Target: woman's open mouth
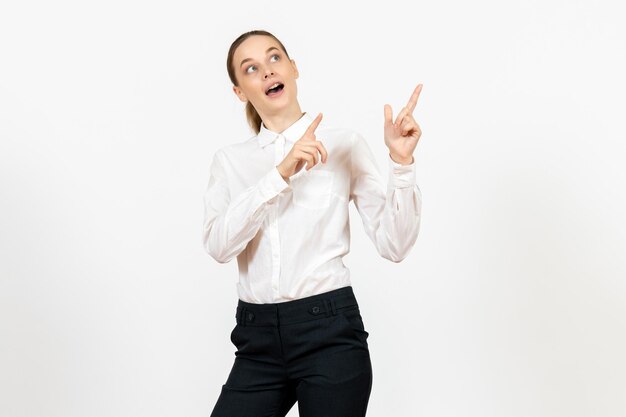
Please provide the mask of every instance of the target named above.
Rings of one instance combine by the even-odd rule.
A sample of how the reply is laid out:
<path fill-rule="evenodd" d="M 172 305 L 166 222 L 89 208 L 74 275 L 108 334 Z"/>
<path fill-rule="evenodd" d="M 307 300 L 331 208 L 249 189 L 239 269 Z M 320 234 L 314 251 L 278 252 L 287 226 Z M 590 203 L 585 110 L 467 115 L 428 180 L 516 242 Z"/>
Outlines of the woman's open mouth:
<path fill-rule="evenodd" d="M 277 97 L 281 95 L 285 86 L 281 83 L 276 83 L 270 88 L 266 91 L 266 95 L 270 97 Z"/>

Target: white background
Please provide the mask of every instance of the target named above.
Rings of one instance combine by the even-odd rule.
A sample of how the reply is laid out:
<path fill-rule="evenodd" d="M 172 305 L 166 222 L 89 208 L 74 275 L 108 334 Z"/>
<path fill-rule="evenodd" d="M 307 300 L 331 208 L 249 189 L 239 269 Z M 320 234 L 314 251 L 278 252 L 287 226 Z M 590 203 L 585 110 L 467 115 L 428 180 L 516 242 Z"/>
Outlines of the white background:
<path fill-rule="evenodd" d="M 389 103 L 397 114 L 419 82 L 425 84 L 414 114 L 423 131 L 415 153 L 423 206 L 421 232 L 409 257 L 397 265 L 380 257 L 364 233 L 359 215 L 351 204 L 352 250 L 346 259 L 367 330 L 374 370 L 368 416 L 568 416 L 625 416 L 626 410 L 626 306 L 625 145 L 626 36 L 620 2 L 560 1 L 384 2 L 369 6 L 363 2 L 163 2 L 128 0 L 100 2 L 4 2 L 0 15 L 0 415 L 62 417 L 209 416 L 235 357 L 229 334 L 235 325 L 237 262 L 220 265 L 202 250 L 202 199 L 212 155 L 219 147 L 251 137 L 241 102 L 233 95 L 225 64 L 229 45 L 240 33 L 253 29 L 267 29 L 281 39 L 299 68 L 299 103 L 310 114 L 325 113 L 322 125 L 349 126 L 365 135 L 387 177 L 387 151 L 383 141 L 383 105 Z"/>

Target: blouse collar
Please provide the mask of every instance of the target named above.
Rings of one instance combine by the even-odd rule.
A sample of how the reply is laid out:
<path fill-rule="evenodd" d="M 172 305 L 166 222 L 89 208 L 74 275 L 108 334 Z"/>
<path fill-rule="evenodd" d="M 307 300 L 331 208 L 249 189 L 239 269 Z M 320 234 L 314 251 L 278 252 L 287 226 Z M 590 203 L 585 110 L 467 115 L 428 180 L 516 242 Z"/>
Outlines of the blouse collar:
<path fill-rule="evenodd" d="M 289 143 L 294 143 L 302 137 L 309 126 L 313 121 L 307 112 L 304 112 L 303 116 L 301 117 L 281 133 L 277 133 L 266 128 L 263 123 L 261 123 L 260 130 L 257 136 L 259 144 L 262 148 L 275 141 L 278 136 L 282 134 Z"/>

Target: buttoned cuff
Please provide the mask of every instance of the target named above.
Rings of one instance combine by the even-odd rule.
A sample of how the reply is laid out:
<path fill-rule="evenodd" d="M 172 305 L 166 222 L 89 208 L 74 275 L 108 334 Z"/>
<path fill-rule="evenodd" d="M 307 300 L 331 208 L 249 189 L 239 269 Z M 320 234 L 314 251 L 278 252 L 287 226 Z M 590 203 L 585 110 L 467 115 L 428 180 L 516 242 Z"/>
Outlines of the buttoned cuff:
<path fill-rule="evenodd" d="M 282 176 L 279 172 L 277 167 L 273 167 L 260 181 L 259 184 L 259 188 L 263 201 L 268 201 L 270 200 L 279 194 L 284 190 L 290 186 L 289 182 L 285 181 Z"/>
<path fill-rule="evenodd" d="M 415 159 L 413 156 L 413 162 L 407 165 L 403 165 L 396 162 L 388 155 L 389 161 L 389 186 L 393 188 L 405 188 L 414 186 L 416 183 L 416 166 Z"/>

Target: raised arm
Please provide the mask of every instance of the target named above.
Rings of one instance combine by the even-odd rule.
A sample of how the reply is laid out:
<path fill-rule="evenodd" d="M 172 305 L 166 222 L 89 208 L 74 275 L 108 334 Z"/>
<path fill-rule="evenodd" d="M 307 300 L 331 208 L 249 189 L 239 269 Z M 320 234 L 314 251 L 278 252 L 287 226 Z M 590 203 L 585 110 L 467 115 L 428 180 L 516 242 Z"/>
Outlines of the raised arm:
<path fill-rule="evenodd" d="M 365 231 L 381 256 L 394 262 L 400 262 L 408 255 L 416 240 L 419 232 L 421 213 L 421 193 L 415 179 L 415 161 L 407 165 L 398 164 L 388 157 L 389 174 L 386 189 L 378 166 L 371 150 L 363 136 L 356 134 L 352 145 L 351 160 L 351 174 L 350 197 L 360 215 Z"/>
<path fill-rule="evenodd" d="M 204 203 L 204 217 L 202 238 L 205 251 L 220 263 L 227 263 L 244 250 L 250 240 L 256 235 L 268 213 L 270 207 L 275 203 L 277 195 L 290 186 L 289 182 L 284 179 L 275 166 L 269 171 L 254 185 L 246 189 L 231 200 L 228 184 L 228 180 L 222 159 L 222 150 L 215 153 L 211 164 L 209 182 L 203 197 Z"/>
<path fill-rule="evenodd" d="M 412 155 L 421 135 L 421 130 L 412 115 L 422 89 L 422 84 L 417 84 L 407 104 L 400 112 L 394 122 L 392 118 L 392 109 L 387 103 L 384 107 L 384 141 L 389 150 L 389 178 L 386 191 L 383 187 L 383 182 L 373 154 L 364 138 L 360 135 L 356 135 L 352 146 L 351 187 L 351 196 L 363 221 L 366 232 L 375 245 L 381 256 L 395 262 L 399 262 L 407 256 L 418 236 L 421 216 L 421 193 L 415 179 L 415 161 Z"/>

